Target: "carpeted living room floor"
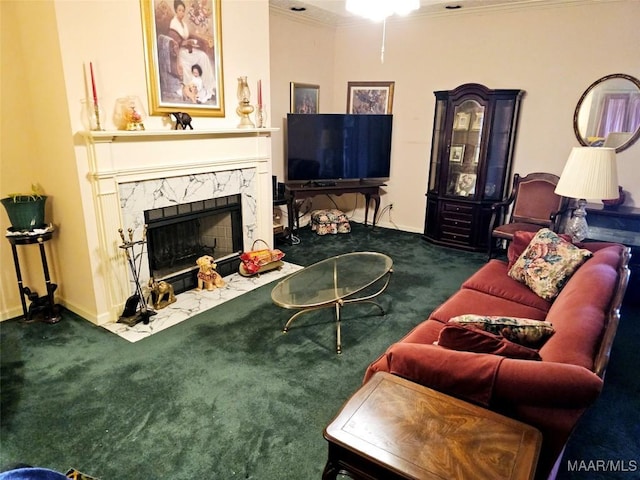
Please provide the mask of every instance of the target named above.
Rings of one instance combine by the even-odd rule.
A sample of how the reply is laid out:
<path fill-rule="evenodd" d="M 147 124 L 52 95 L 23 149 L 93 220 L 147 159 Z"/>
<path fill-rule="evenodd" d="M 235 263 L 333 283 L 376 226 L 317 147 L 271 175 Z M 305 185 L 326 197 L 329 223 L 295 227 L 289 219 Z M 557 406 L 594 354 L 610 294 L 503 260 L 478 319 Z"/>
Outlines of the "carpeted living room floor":
<path fill-rule="evenodd" d="M 328 449 L 321 433 L 350 395 L 360 386 L 366 366 L 454 292 L 464 280 L 487 260 L 485 254 L 459 251 L 427 244 L 417 234 L 353 224 L 352 234 L 319 237 L 306 229 L 300 231 L 301 244 L 281 247 L 288 262 L 304 266 L 336 254 L 354 251 L 380 251 L 394 259 L 394 272 L 388 289 L 377 299 L 389 312 L 383 317 L 370 305 L 349 305 L 343 310 L 342 355 L 335 354 L 335 328 L 332 309 L 306 314 L 296 321 L 287 335 L 280 331 L 292 312 L 277 307 L 269 300 L 273 282 L 133 344 L 66 311 L 59 324 L 23 323 L 16 319 L 0 323 L 1 396 L 0 469 L 19 463 L 41 466 L 64 472 L 72 467 L 103 480 L 154 479 L 320 479 Z M 606 460 L 638 461 L 640 430 L 640 381 L 635 368 L 640 362 L 638 343 L 640 307 L 625 305 L 602 395 L 577 428 L 564 459 L 589 461 Z M 564 462 L 559 479 L 633 478 L 629 473 L 568 472 Z"/>

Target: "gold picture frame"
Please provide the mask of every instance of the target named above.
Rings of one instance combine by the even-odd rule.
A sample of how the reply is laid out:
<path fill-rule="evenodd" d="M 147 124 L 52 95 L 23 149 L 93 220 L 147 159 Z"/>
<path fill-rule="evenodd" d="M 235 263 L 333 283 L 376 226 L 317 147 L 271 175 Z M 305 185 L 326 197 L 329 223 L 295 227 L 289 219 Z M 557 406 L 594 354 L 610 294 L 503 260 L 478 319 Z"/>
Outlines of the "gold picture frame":
<path fill-rule="evenodd" d="M 452 162 L 458 163 L 462 163 L 463 159 L 464 159 L 465 145 L 452 145 L 451 144 L 449 161 Z"/>
<path fill-rule="evenodd" d="M 348 82 L 347 105 L 347 114 L 392 114 L 394 88 L 395 82 L 390 81 L 384 82 Z"/>
<path fill-rule="evenodd" d="M 484 117 L 484 112 L 476 112 L 474 115 L 474 120 L 472 125 L 471 126 L 471 130 L 481 130 L 483 125 Z"/>
<path fill-rule="evenodd" d="M 221 19 L 221 0 L 211 0 L 205 3 L 198 0 L 140 0 L 143 21 L 145 58 L 147 75 L 147 86 L 150 114 L 167 114 L 173 112 L 186 112 L 192 116 L 225 117 L 224 100 Z"/>
<path fill-rule="evenodd" d="M 313 114 L 319 113 L 319 85 L 291 82 L 290 83 L 290 113 Z"/>
<path fill-rule="evenodd" d="M 469 130 L 470 120 L 471 114 L 464 112 L 457 112 L 454 121 L 453 130 Z"/>

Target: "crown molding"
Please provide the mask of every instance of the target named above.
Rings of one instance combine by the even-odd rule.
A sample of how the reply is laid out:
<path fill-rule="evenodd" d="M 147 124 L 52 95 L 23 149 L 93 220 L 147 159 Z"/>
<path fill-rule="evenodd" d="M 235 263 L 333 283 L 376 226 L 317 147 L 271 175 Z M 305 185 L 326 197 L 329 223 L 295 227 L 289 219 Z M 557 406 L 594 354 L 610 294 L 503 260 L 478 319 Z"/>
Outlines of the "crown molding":
<path fill-rule="evenodd" d="M 474 6 L 470 3 L 466 4 L 462 0 L 463 8 L 456 10 L 449 10 L 444 8 L 444 4 L 440 4 L 437 10 L 426 8 L 422 8 L 406 17 L 393 16 L 388 18 L 386 22 L 397 22 L 428 17 L 444 17 L 466 15 L 479 15 L 504 12 L 510 12 L 534 9 L 542 9 L 572 7 L 578 7 L 588 5 L 627 2 L 631 0 L 512 0 L 493 5 Z M 278 15 L 299 23 L 320 27 L 339 28 L 372 24 L 370 20 L 353 16 L 341 15 L 319 8 L 309 4 L 305 4 L 306 12 L 295 12 L 285 7 L 270 2 L 270 13 Z"/>

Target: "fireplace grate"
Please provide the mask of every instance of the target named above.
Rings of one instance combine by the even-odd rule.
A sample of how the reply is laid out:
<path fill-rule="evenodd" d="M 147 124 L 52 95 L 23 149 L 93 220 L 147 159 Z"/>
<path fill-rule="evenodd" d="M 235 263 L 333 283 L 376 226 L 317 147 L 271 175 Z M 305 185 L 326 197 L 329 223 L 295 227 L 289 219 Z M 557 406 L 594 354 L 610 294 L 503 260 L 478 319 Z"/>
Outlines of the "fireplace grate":
<path fill-rule="evenodd" d="M 145 211 L 145 221 L 147 225 L 148 247 L 148 257 L 151 276 L 158 280 L 164 280 L 172 284 L 177 294 L 197 286 L 197 268 L 195 264 L 196 259 L 203 255 L 212 255 L 218 264 L 218 271 L 222 276 L 233 272 L 229 269 L 237 269 L 239 262 L 237 258 L 242 250 L 242 229 L 241 194 L 226 196 Z"/>

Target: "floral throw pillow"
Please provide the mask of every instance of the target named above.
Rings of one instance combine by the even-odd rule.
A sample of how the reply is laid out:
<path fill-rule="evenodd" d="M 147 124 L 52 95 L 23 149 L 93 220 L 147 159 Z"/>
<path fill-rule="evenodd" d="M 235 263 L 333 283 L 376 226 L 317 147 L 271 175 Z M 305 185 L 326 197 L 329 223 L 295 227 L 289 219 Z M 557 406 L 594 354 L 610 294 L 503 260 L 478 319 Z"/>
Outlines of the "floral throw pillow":
<path fill-rule="evenodd" d="M 510 277 L 525 284 L 535 293 L 546 300 L 553 300 L 559 293 L 568 280 L 573 274 L 586 260 L 592 256 L 592 252 L 586 249 L 579 248 L 550 230 L 546 228 L 538 231 L 529 244 L 508 271 Z"/>
<path fill-rule="evenodd" d="M 522 345 L 533 348 L 539 348 L 555 331 L 551 323 L 543 321 L 513 317 L 493 316 L 487 316 L 472 314 L 466 314 L 450 318 L 449 323 L 459 324 L 465 326 L 477 328 L 490 333 L 500 335 L 510 341 Z"/>

